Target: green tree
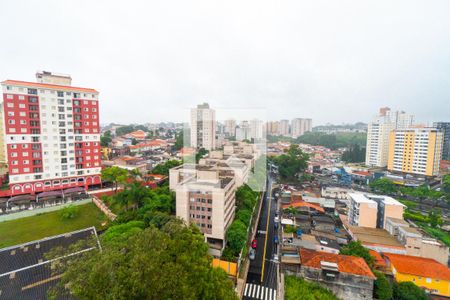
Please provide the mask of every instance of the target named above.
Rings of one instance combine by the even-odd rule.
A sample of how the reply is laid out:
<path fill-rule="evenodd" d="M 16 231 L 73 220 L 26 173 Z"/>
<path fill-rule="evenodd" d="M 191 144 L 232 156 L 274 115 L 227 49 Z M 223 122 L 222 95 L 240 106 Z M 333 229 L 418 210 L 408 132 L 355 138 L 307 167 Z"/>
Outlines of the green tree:
<path fill-rule="evenodd" d="M 68 220 L 76 218 L 78 215 L 78 207 L 74 205 L 70 205 L 66 207 L 62 209 L 61 208 L 60 215 L 61 219 L 66 220 Z"/>
<path fill-rule="evenodd" d="M 131 142 L 133 146 L 134 145 L 137 145 L 139 143 L 137 139 L 135 138 L 133 138 Z"/>
<path fill-rule="evenodd" d="M 121 136 L 132 132 L 136 130 L 135 129 L 133 125 L 125 125 L 127 126 L 123 126 L 116 129 L 116 136 Z"/>
<path fill-rule="evenodd" d="M 438 225 L 442 225 L 443 224 L 442 215 L 442 211 L 443 210 L 434 208 L 430 212 L 429 210 L 428 219 L 430 224 L 432 228 L 436 228 Z"/>
<path fill-rule="evenodd" d="M 394 283 L 394 287 L 393 291 L 394 299 L 399 300 L 427 300 L 428 298 L 424 290 L 423 290 L 412 282 L 402 282 L 400 283 Z"/>
<path fill-rule="evenodd" d="M 169 170 L 182 164 L 182 162 L 177 160 L 169 160 L 166 162 L 158 165 L 153 168 L 152 173 L 154 174 L 158 174 L 168 176 L 169 174 Z"/>
<path fill-rule="evenodd" d="M 101 140 L 101 146 L 103 147 L 107 147 L 112 141 L 111 131 L 107 130 L 108 131 L 105 131 L 101 137 L 100 142 Z"/>
<path fill-rule="evenodd" d="M 372 190 L 372 191 L 385 194 L 391 194 L 396 192 L 396 187 L 394 183 L 390 180 L 386 178 L 380 178 L 370 183 L 369 185 Z"/>
<path fill-rule="evenodd" d="M 374 283 L 374 297 L 380 300 L 388 300 L 392 299 L 393 293 L 393 288 L 390 283 L 389 281 L 384 274 L 378 271 L 374 271 L 373 273 L 377 278 Z"/>
<path fill-rule="evenodd" d="M 102 236 L 102 241 L 107 243 L 111 243 L 120 242 L 127 239 L 127 237 L 131 236 L 138 232 L 142 231 L 145 227 L 145 223 L 142 221 L 130 221 L 130 222 L 122 224 L 115 225 L 108 228 Z"/>
<path fill-rule="evenodd" d="M 115 201 L 125 208 L 125 212 L 131 207 L 135 210 L 151 200 L 150 193 L 149 189 L 143 186 L 141 182 L 134 181 L 126 185 L 124 190 L 114 196 L 113 201 Z"/>
<path fill-rule="evenodd" d="M 209 151 L 203 148 L 200 148 L 196 153 L 195 157 L 196 163 L 198 163 L 200 159 L 204 157 L 205 155 L 209 153 Z"/>
<path fill-rule="evenodd" d="M 195 226 L 185 226 L 177 220 L 169 221 L 161 230 L 154 227 L 150 227 L 132 234 L 118 235 L 114 242 L 102 241 L 102 251 L 88 251 L 76 256 L 69 257 L 58 265 L 57 272 L 63 272 L 60 282 L 50 293 L 51 298 L 59 298 L 70 293 L 74 297 L 80 299 L 214 299 L 237 299 L 232 283 L 223 270 L 211 267 L 211 258 L 208 254 L 208 248 L 203 236 Z"/>
<path fill-rule="evenodd" d="M 351 241 L 351 242 L 341 248 L 340 253 L 340 254 L 354 256 L 363 258 L 365 260 L 369 267 L 372 267 L 374 262 L 374 258 L 371 256 L 369 250 L 363 246 L 362 245 L 360 241 Z"/>
<path fill-rule="evenodd" d="M 348 163 L 358 163 L 363 162 L 365 161 L 366 149 L 363 147 L 361 147 L 357 144 L 352 144 L 342 155 L 342 160 Z"/>
<path fill-rule="evenodd" d="M 282 180 L 291 181 L 298 181 L 300 175 L 307 167 L 307 163 L 309 158 L 308 154 L 304 153 L 299 147 L 298 145 L 292 144 L 286 153 L 279 156 L 273 158 L 273 162 L 277 165 L 280 176 Z"/>
<path fill-rule="evenodd" d="M 237 256 L 238 254 L 244 246 L 246 242 L 247 236 L 247 229 L 246 225 L 242 222 L 238 220 L 235 220 L 230 226 L 226 232 L 227 244 L 231 250 L 234 255 Z"/>
<path fill-rule="evenodd" d="M 102 179 L 106 181 L 113 182 L 114 186 L 115 193 L 117 193 L 119 183 L 123 183 L 127 180 L 128 171 L 119 167 L 115 166 L 107 168 L 106 168 L 101 171 Z"/>

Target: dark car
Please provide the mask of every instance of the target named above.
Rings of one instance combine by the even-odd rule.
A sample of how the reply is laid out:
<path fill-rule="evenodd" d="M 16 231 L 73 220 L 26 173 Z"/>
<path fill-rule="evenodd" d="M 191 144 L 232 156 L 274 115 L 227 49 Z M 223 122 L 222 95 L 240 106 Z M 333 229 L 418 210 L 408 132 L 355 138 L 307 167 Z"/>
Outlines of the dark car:
<path fill-rule="evenodd" d="M 278 236 L 275 236 L 274 239 L 274 243 L 277 244 L 278 244 L 279 241 Z"/>
<path fill-rule="evenodd" d="M 278 229 L 278 222 L 277 222 L 275 223 L 274 224 L 274 229 Z"/>

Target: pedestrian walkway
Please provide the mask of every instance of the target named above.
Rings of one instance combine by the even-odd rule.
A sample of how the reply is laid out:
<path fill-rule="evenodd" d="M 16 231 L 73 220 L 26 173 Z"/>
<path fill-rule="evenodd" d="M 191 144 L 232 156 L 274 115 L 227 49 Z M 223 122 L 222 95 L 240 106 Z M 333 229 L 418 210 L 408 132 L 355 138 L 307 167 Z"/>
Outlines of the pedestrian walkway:
<path fill-rule="evenodd" d="M 255 284 L 249 283 L 247 283 L 245 287 L 243 299 L 257 299 L 272 300 L 276 300 L 276 290 L 271 288 Z"/>

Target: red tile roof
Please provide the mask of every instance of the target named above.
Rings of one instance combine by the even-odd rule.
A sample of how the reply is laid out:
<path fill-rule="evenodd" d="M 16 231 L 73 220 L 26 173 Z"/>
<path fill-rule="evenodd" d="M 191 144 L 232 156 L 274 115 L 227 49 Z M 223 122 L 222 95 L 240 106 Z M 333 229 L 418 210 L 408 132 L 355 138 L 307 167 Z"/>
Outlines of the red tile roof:
<path fill-rule="evenodd" d="M 449 268 L 432 259 L 420 257 L 404 255 L 387 253 L 383 253 L 384 256 L 388 258 L 391 264 L 393 265 L 397 272 L 430 278 L 450 281 L 450 272 Z"/>
<path fill-rule="evenodd" d="M 2 84 L 13 85 L 28 87 L 43 88 L 45 88 L 59 90 L 69 91 L 82 92 L 97 93 L 99 92 L 94 89 L 69 86 L 59 85 L 53 84 L 49 84 L 30 82 L 14 80 L 6 80 L 2 82 Z"/>
<path fill-rule="evenodd" d="M 301 248 L 299 252 L 302 266 L 311 267 L 311 268 L 320 269 L 321 267 L 321 262 L 324 261 L 334 263 L 338 265 L 339 272 L 362 276 L 368 277 L 374 279 L 376 278 L 365 261 L 359 257 L 336 254 L 305 249 L 306 248 Z"/>
<path fill-rule="evenodd" d="M 366 171 L 353 171 L 352 174 L 360 175 L 361 176 L 371 176 L 371 173 Z"/>
<path fill-rule="evenodd" d="M 136 149 L 148 147 L 160 146 L 164 146 L 168 143 L 166 141 L 162 140 L 152 140 L 150 141 L 149 141 L 141 143 L 134 145 L 129 146 L 130 149 Z"/>
<path fill-rule="evenodd" d="M 370 255 L 374 258 L 374 262 L 375 266 L 379 267 L 384 268 L 386 267 L 386 263 L 382 257 L 381 254 L 373 250 L 369 249 L 369 251 Z"/>
<path fill-rule="evenodd" d="M 295 201 L 297 202 L 292 202 L 289 204 L 285 204 L 281 207 L 284 209 L 286 209 L 292 206 L 293 207 L 295 208 L 300 207 L 307 207 L 312 208 L 320 212 L 325 213 L 324 209 L 320 206 L 316 204 L 303 201 Z"/>

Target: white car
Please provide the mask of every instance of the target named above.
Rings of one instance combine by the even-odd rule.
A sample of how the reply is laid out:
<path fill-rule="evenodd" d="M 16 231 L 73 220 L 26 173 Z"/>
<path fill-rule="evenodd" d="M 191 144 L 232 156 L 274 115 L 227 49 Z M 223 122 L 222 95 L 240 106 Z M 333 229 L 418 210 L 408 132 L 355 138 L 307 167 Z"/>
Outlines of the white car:
<path fill-rule="evenodd" d="M 256 250 L 252 248 L 251 250 L 250 248 L 249 257 L 250 260 L 254 260 L 256 256 Z"/>

